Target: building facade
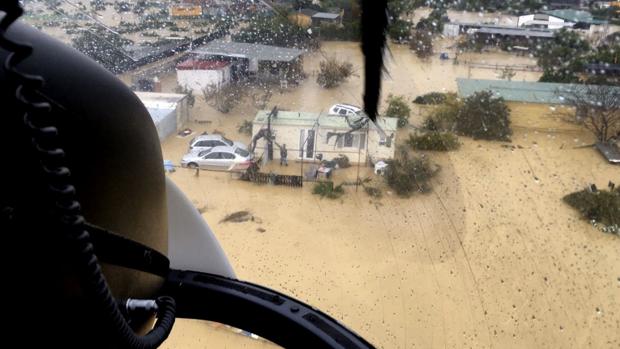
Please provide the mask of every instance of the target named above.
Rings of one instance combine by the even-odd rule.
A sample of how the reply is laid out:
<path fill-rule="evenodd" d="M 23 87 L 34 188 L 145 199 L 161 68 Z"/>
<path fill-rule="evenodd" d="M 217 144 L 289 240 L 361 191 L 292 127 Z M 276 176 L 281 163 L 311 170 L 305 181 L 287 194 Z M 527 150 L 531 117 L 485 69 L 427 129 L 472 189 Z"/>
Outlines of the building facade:
<path fill-rule="evenodd" d="M 262 129 L 271 128 L 271 133 L 274 137 L 274 159 L 279 159 L 278 145 L 286 144 L 289 160 L 295 160 L 314 161 L 318 159 L 330 160 L 342 154 L 347 156 L 352 163 L 359 163 L 374 162 L 394 158 L 395 149 L 397 118 L 379 118 L 376 126 L 372 124 L 351 132 L 351 126 L 345 117 L 316 113 L 284 111 L 279 111 L 276 116 L 269 116 L 270 111 L 259 111 L 253 122 L 253 135 L 258 134 Z M 255 153 L 258 157 L 267 150 L 266 140 L 262 139 L 257 142 Z"/>
<path fill-rule="evenodd" d="M 189 59 L 180 63 L 176 66 L 177 84 L 185 89 L 193 91 L 195 95 L 202 95 L 203 91 L 211 92 L 216 91 L 230 82 L 231 78 L 231 67 L 228 62 L 193 59 Z"/>

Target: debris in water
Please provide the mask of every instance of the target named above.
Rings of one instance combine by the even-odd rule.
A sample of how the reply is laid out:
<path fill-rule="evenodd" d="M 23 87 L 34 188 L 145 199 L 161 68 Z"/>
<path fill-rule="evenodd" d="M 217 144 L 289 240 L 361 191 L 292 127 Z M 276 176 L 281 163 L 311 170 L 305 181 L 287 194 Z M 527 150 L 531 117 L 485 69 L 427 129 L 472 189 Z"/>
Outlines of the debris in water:
<path fill-rule="evenodd" d="M 252 221 L 256 221 L 258 218 L 254 216 L 248 211 L 239 211 L 226 215 L 220 222 L 220 223 L 231 222 L 237 223 L 244 222 L 252 220 Z"/>
<path fill-rule="evenodd" d="M 262 233 L 266 232 L 266 229 L 265 229 L 261 227 L 260 227 L 256 229 L 258 232 Z"/>

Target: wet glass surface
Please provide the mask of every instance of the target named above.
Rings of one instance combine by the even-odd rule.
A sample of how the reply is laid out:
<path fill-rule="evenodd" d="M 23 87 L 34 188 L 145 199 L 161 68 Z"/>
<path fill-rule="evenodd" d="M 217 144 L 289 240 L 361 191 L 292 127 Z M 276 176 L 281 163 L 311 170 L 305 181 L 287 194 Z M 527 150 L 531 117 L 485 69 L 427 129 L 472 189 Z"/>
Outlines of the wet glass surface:
<path fill-rule="evenodd" d="M 620 249 L 618 208 L 620 171 L 594 144 L 603 143 L 617 150 L 620 128 L 619 58 L 620 4 L 593 4 L 585 8 L 561 9 L 542 1 L 460 1 L 455 3 L 390 0 L 391 18 L 377 125 L 358 119 L 356 106 L 363 109 L 364 62 L 358 39 L 360 8 L 355 1 L 136 1 L 49 1 L 25 1 L 25 21 L 99 61 L 135 91 L 175 94 L 144 102 L 147 108 L 173 110 L 174 127 L 159 125 L 163 157 L 178 166 L 192 139 L 201 134 L 220 134 L 237 143 L 240 156 L 252 151 L 261 173 L 304 177 L 303 187 L 252 183 L 228 172 L 180 168 L 167 174 L 187 195 L 214 231 L 239 278 L 285 292 L 328 313 L 377 346 L 387 348 L 440 347 L 579 347 L 610 348 L 620 346 Z M 275 345 L 219 325 L 196 321 L 180 321 L 164 348 L 267 348 Z M 588 187 L 584 195 L 610 192 L 601 216 L 585 218 L 563 198 Z M 535 82 L 604 86 L 585 91 L 566 85 L 542 85 Z M 249 218 L 230 221 L 224 218 L 243 210 Z M 328 189 L 317 187 L 316 181 L 332 181 Z M 431 92 L 438 92 L 436 102 L 427 102 Z"/>

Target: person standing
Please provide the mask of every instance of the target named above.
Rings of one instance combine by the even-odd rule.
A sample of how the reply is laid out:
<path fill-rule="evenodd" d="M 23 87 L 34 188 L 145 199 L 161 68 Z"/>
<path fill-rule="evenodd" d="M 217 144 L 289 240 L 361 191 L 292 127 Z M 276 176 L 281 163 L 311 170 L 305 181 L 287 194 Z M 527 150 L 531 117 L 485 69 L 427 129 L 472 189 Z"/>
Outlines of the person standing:
<path fill-rule="evenodd" d="M 280 163 L 281 167 L 284 163 L 285 166 L 288 166 L 287 157 L 288 152 L 286 148 L 286 144 L 283 144 L 280 148 Z"/>

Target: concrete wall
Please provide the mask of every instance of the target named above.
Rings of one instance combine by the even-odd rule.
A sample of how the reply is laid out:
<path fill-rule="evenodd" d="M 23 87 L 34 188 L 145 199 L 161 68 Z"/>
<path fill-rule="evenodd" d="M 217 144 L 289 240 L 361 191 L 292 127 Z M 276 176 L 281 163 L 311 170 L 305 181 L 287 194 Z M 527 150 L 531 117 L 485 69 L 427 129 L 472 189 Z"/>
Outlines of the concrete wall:
<path fill-rule="evenodd" d="M 459 36 L 460 32 L 460 27 L 458 24 L 450 23 L 445 23 L 444 26 L 443 31 L 443 35 L 447 37 L 455 37 Z"/>
<path fill-rule="evenodd" d="M 176 111 L 176 121 L 177 129 L 180 129 L 186 125 L 186 124 L 189 120 L 189 108 L 188 98 L 184 98 L 177 104 Z"/>
<path fill-rule="evenodd" d="M 381 136 L 378 131 L 369 130 L 368 135 L 368 156 L 373 163 L 379 160 L 391 159 L 394 158 L 396 145 L 396 132 L 386 131 L 386 134 L 389 138 L 394 133 L 394 137 L 391 138 L 391 142 L 385 139 L 382 140 Z"/>
<path fill-rule="evenodd" d="M 218 89 L 223 86 L 227 85 L 230 81 L 230 65 L 224 68 L 216 70 L 177 70 L 177 81 L 178 85 L 194 91 L 194 95 L 201 96 L 203 89 L 213 85 Z"/>
<path fill-rule="evenodd" d="M 177 128 L 176 117 L 176 113 L 175 109 L 165 109 L 147 108 L 148 111 L 152 119 L 157 131 L 160 142 L 176 132 Z"/>

